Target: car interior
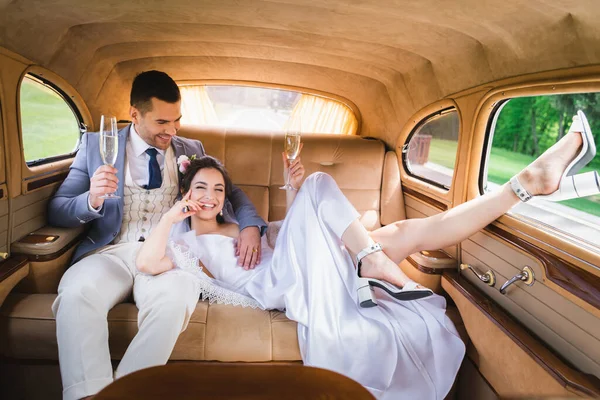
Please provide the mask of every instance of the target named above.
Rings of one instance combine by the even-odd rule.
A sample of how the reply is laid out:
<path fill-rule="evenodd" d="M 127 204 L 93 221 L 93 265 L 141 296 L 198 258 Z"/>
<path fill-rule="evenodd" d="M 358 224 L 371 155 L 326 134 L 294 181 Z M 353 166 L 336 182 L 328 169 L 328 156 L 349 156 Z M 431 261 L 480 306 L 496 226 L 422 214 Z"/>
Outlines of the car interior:
<path fill-rule="evenodd" d="M 495 189 L 567 133 L 572 116 L 583 109 L 596 139 L 600 137 L 600 4 L 595 0 L 418 1 L 356 0 L 191 1 L 187 0 L 123 2 L 0 0 L 0 257 L 0 397 L 6 399 L 60 399 L 62 391 L 54 315 L 51 306 L 76 246 L 86 238 L 86 224 L 70 229 L 48 225 L 47 204 L 69 172 L 83 133 L 97 131 L 101 115 L 115 115 L 120 128 L 130 125 L 129 93 L 134 77 L 144 70 L 166 71 L 181 87 L 183 120 L 178 136 L 201 140 L 207 153 L 223 161 L 234 183 L 248 195 L 265 221 L 282 221 L 286 208 L 282 157 L 285 133 L 294 117 L 302 120 L 302 158 L 307 175 L 319 171 L 330 174 L 360 214 L 360 220 L 369 231 L 401 220 L 434 216 Z M 412 279 L 447 299 L 447 312 L 468 349 L 449 399 L 546 398 L 600 398 L 600 195 L 561 202 L 522 203 L 468 239 L 446 248 L 420 251 L 398 265 Z M 295 323 L 282 312 L 239 307 L 200 300 L 186 330 L 181 333 L 169 362 L 302 364 Z M 138 329 L 136 305 L 131 301 L 115 306 L 108 314 L 110 355 L 117 364 Z M 600 171 L 600 156 L 587 169 Z"/>

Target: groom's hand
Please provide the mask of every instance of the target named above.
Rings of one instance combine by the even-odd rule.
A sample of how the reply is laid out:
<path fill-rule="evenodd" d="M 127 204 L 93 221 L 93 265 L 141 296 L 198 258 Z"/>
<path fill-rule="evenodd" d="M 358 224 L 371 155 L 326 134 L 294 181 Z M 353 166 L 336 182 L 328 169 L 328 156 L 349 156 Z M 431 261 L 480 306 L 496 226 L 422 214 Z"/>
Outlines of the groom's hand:
<path fill-rule="evenodd" d="M 246 270 L 253 269 L 260 262 L 261 256 L 261 242 L 260 244 L 261 237 L 259 228 L 255 226 L 251 226 L 243 229 L 240 233 L 236 243 L 236 255 L 238 258 L 238 265 L 242 266 Z"/>
<path fill-rule="evenodd" d="M 101 165 L 95 172 L 90 181 L 89 199 L 90 205 L 97 210 L 102 205 L 105 200 L 100 197 L 106 194 L 117 192 L 118 186 L 117 169 L 108 165 Z"/>

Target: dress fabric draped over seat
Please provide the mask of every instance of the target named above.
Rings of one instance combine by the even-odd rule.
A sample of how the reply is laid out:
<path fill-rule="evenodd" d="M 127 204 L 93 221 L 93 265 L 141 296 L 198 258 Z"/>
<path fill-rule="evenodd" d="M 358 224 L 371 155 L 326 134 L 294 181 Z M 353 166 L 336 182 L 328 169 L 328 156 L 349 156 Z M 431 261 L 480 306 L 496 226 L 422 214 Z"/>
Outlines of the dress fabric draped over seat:
<path fill-rule="evenodd" d="M 263 237 L 261 262 L 255 269 L 247 271 L 237 265 L 232 238 L 220 235 L 195 235 L 194 231 L 185 232 L 185 223 L 173 231 L 169 252 L 178 268 L 166 273 L 190 273 L 197 279 L 199 294 L 211 301 L 263 308 L 284 310 L 288 318 L 297 322 L 299 346 L 304 364 L 332 370 L 356 380 L 380 399 L 412 398 L 417 399 L 443 399 L 451 389 L 465 352 L 465 347 L 450 319 L 445 314 L 446 300 L 438 294 L 418 301 L 399 302 L 376 288 L 378 307 L 362 308 L 357 304 L 356 273 L 352 259 L 340 239 L 348 225 L 359 216 L 328 174 L 316 173 L 307 178 L 297 195 L 282 225 L 273 250 L 267 245 L 267 239 Z M 197 265 L 199 258 L 216 279 L 208 278 Z"/>

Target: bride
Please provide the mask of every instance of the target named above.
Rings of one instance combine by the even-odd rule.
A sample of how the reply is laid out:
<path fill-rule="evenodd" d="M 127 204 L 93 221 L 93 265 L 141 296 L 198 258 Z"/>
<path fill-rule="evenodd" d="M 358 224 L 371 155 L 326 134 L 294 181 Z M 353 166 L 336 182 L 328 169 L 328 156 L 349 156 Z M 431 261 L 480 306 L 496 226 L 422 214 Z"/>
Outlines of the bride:
<path fill-rule="evenodd" d="M 183 198 L 166 213 L 142 246 L 136 258 L 136 265 L 145 280 L 159 274 L 190 274 L 199 295 L 210 301 L 244 306 L 284 310 L 288 318 L 297 322 L 299 346 L 304 364 L 333 370 L 358 381 L 379 398 L 443 399 L 452 387 L 466 349 L 451 321 L 445 314 L 446 303 L 444 298 L 413 282 L 397 267 L 397 263 L 418 250 L 442 248 L 464 240 L 506 212 L 517 203 L 538 195 L 557 197 L 573 196 L 570 184 L 572 176 L 595 155 L 595 148 L 585 116 L 581 114 L 567 135 L 500 189 L 430 218 L 400 221 L 369 233 L 358 221 L 359 215 L 328 174 L 313 173 L 301 185 L 304 169 L 299 158 L 289 167 L 291 184 L 300 190 L 287 192 L 288 206 L 287 213 L 275 241 L 274 234 L 279 225 L 271 223 L 262 241 L 260 262 L 255 269 L 245 269 L 235 264 L 234 243 L 239 233 L 238 225 L 222 221 L 221 210 L 232 183 L 219 160 L 207 156 L 192 161 L 185 171 L 182 184 Z"/>

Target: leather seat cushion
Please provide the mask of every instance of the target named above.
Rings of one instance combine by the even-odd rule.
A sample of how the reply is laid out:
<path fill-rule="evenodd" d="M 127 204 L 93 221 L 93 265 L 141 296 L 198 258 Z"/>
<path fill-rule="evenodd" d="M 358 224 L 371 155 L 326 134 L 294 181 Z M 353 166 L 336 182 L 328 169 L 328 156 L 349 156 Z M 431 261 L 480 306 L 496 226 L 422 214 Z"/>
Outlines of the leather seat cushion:
<path fill-rule="evenodd" d="M 230 306 L 199 301 L 187 328 L 180 336 L 171 356 L 171 360 L 199 360 L 259 362 L 274 361 L 301 361 L 297 338 L 296 323 L 288 319 L 280 312 Z M 20 359 L 39 359 L 58 360 L 55 319 L 50 308 L 57 294 L 10 294 L 0 310 L 0 353 L 5 356 Z M 108 314 L 109 328 L 109 342 L 112 358 L 117 360 L 121 358 L 130 342 L 137 332 L 137 308 L 132 302 L 116 305 Z"/>
<path fill-rule="evenodd" d="M 200 300 L 186 330 L 180 335 L 170 359 L 174 361 L 181 360 L 240 362 L 297 361 L 301 360 L 297 337 L 297 324 L 286 318 L 285 313 L 209 303 Z M 20 359 L 39 359 L 58 360 L 55 319 L 50 308 L 57 294 L 13 294 L 8 296 L 0 311 L 0 354 L 8 357 Z M 124 303 L 116 306 L 109 313 L 109 342 L 112 358 L 117 360 L 121 358 L 130 342 L 137 332 L 137 309 L 134 304 Z M 447 314 L 454 323 L 465 343 L 468 339 L 460 314 L 454 306 L 448 306 Z"/>

